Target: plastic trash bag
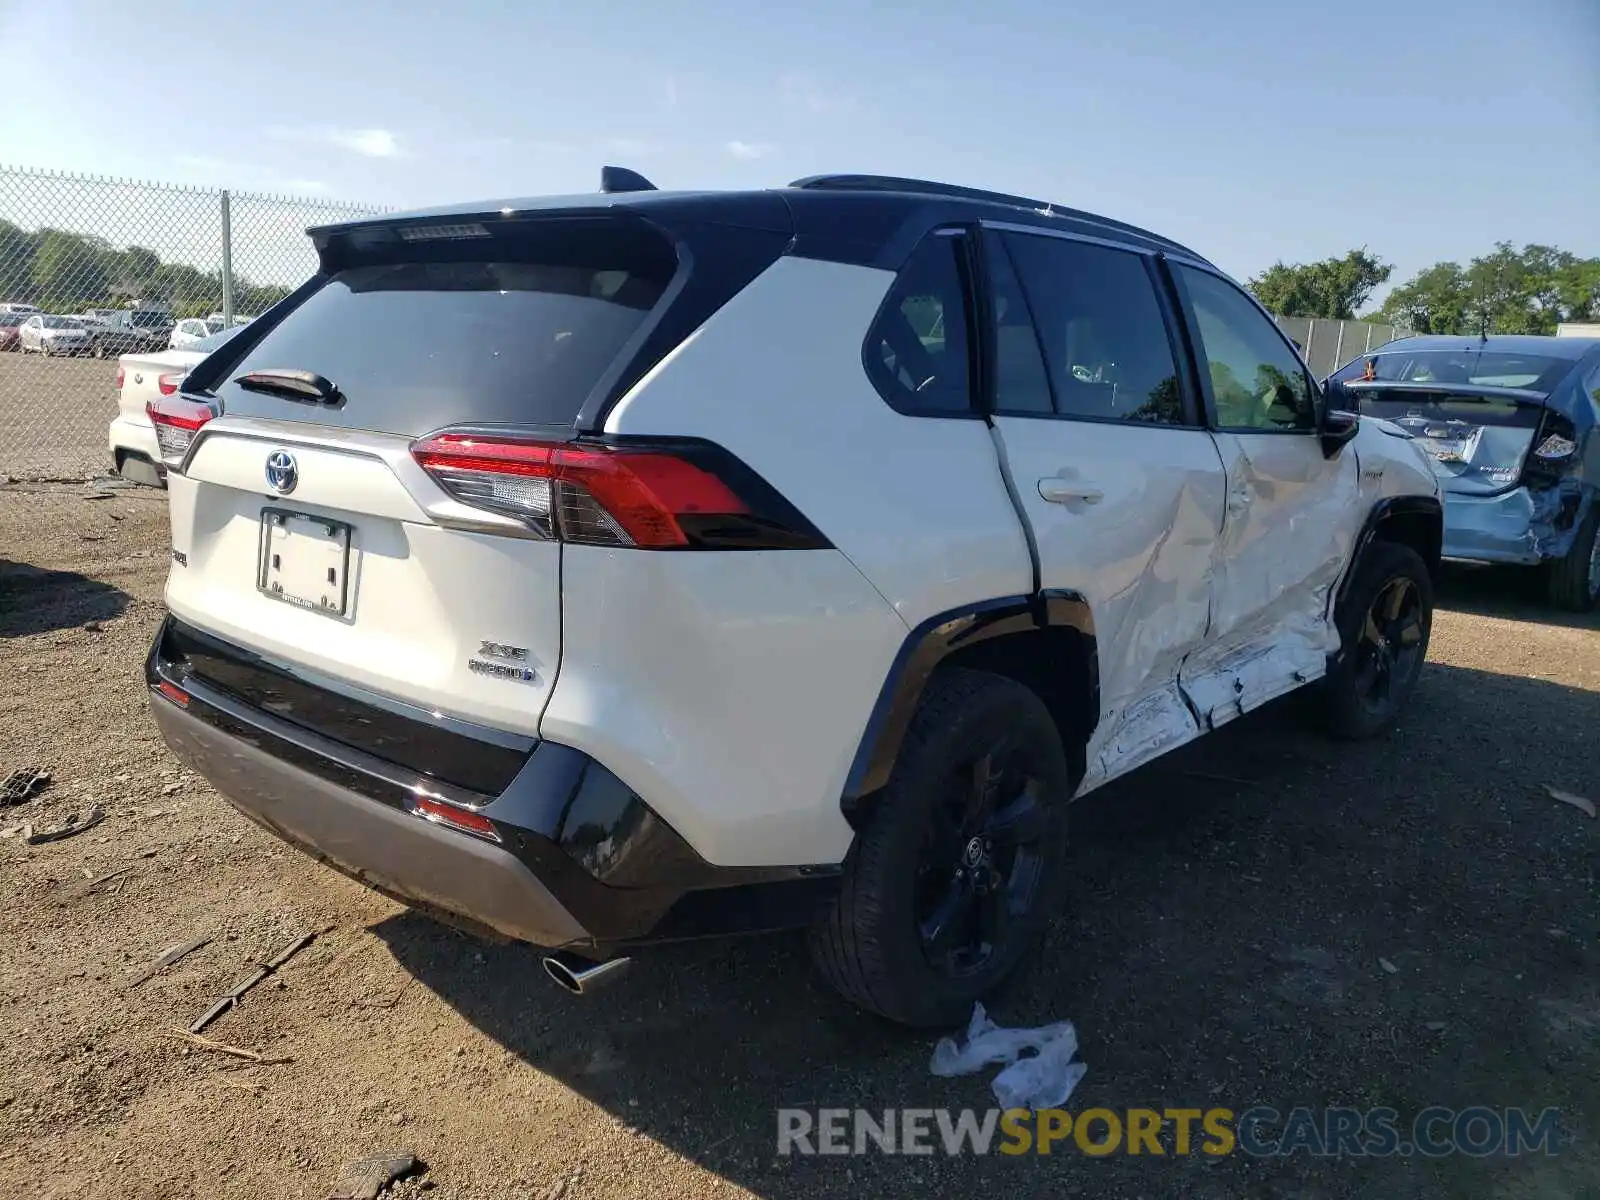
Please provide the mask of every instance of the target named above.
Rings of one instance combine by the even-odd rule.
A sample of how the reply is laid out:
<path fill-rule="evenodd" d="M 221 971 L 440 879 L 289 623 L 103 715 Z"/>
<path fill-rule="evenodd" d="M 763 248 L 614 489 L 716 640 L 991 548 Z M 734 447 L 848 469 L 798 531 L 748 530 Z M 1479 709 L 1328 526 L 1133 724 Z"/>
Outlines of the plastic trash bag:
<path fill-rule="evenodd" d="M 1086 1072 L 1086 1064 L 1072 1062 L 1078 1048 L 1074 1024 L 1065 1021 L 1028 1029 L 1009 1029 L 993 1024 L 981 1003 L 975 1004 L 963 1045 L 949 1037 L 941 1038 L 934 1048 L 929 1070 L 936 1076 L 946 1077 L 972 1074 L 990 1065 L 1005 1064 L 1005 1068 L 992 1080 L 991 1087 L 1002 1108 L 1026 1108 L 1034 1110 L 1063 1106 Z"/>

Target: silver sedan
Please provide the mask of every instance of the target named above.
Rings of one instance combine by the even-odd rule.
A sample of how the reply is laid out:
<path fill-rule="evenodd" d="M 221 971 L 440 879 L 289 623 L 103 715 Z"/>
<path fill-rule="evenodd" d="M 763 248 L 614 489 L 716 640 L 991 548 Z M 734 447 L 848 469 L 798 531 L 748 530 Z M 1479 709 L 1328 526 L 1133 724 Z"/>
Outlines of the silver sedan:
<path fill-rule="evenodd" d="M 46 355 L 71 355 L 87 353 L 91 347 L 90 333 L 82 321 L 71 317 L 42 314 L 35 314 L 24 321 L 19 330 L 19 348 L 25 352 L 37 352 Z"/>

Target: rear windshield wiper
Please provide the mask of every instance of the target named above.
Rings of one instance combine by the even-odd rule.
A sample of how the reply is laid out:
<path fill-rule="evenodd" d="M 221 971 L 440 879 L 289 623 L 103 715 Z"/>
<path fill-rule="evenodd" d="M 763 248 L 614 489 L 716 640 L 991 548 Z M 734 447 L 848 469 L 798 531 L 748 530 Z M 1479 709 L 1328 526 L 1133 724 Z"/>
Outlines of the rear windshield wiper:
<path fill-rule="evenodd" d="M 323 376 L 308 371 L 284 369 L 262 369 L 244 374 L 234 379 L 234 384 L 246 390 L 270 394 L 299 402 L 338 406 L 344 402 L 345 396 L 334 383 Z"/>

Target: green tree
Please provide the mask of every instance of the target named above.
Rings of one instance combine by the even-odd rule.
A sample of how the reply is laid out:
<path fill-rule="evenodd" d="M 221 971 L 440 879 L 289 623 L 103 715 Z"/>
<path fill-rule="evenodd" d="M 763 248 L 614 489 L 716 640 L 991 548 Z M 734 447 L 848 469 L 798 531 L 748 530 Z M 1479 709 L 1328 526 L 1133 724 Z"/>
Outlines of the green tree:
<path fill-rule="evenodd" d="M 1465 269 L 1452 262 L 1435 264 L 1392 291 L 1383 303 L 1383 316 L 1425 333 L 1490 333 L 1553 334 L 1560 321 L 1593 320 L 1600 314 L 1600 258 L 1581 258 L 1568 251 L 1542 244 L 1528 244 L 1519 249 L 1509 242 L 1499 242 L 1490 253 L 1472 259 Z"/>
<path fill-rule="evenodd" d="M 31 274 L 35 291 L 42 305 L 59 311 L 76 309 L 98 303 L 105 294 L 107 286 L 102 248 L 79 235 L 47 228 L 40 233 L 32 264 Z"/>
<path fill-rule="evenodd" d="M 1352 250 L 1343 256 L 1306 264 L 1287 265 L 1280 261 L 1248 282 L 1249 289 L 1265 307 L 1279 316 L 1351 319 L 1376 287 L 1389 279 L 1393 268 L 1361 248 Z"/>
<path fill-rule="evenodd" d="M 36 250 L 36 238 L 10 222 L 0 220 L 0 301 L 30 302 L 35 293 L 33 282 L 33 262 Z"/>
<path fill-rule="evenodd" d="M 1408 282 L 1393 289 L 1386 298 L 1380 311 L 1382 320 L 1426 334 L 1456 333 L 1465 331 L 1471 295 L 1465 274 L 1458 263 L 1442 262 L 1425 269 Z"/>

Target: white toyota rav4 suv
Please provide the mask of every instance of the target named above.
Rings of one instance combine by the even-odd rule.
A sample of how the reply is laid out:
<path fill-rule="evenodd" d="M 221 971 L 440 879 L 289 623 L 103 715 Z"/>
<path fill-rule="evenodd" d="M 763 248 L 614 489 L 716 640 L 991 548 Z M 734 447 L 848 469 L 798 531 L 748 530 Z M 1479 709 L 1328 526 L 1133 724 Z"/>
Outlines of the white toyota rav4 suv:
<path fill-rule="evenodd" d="M 172 560 L 165 621 L 146 665 L 155 717 L 170 747 L 267 829 L 390 896 L 548 948 L 550 974 L 581 991 L 652 941 L 809 925 L 819 970 L 852 1001 L 903 1023 L 949 1024 L 1011 972 L 1039 936 L 1065 886 L 1067 802 L 1293 689 L 1312 684 L 1333 731 L 1360 737 L 1387 727 L 1408 700 L 1426 655 L 1442 520 L 1435 477 L 1411 441 L 1329 403 L 1269 314 L 1197 254 L 1150 232 L 1041 202 L 906 179 L 835 175 L 747 193 L 661 193 L 632 173 L 609 169 L 598 195 L 467 205 L 313 229 L 320 272 L 151 404 L 171 489 Z"/>

